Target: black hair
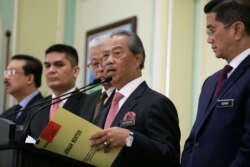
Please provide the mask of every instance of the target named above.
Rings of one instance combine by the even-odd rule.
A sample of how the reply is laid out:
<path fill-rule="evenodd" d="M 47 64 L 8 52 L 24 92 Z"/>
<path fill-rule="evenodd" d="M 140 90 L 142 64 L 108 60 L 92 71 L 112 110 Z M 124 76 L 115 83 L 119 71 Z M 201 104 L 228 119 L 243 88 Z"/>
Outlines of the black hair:
<path fill-rule="evenodd" d="M 72 66 L 73 67 L 78 65 L 78 55 L 77 50 L 73 47 L 68 45 L 62 44 L 55 44 L 51 46 L 45 51 L 45 53 L 46 55 L 52 52 L 66 53 L 65 54 L 66 58 L 69 60 Z"/>
<path fill-rule="evenodd" d="M 23 66 L 24 74 L 27 75 L 33 74 L 34 76 L 34 81 L 37 88 L 39 88 L 41 86 L 42 76 L 43 67 L 41 61 L 38 59 L 30 55 L 18 54 L 11 57 L 11 60 L 23 60 L 27 63 Z"/>
<path fill-rule="evenodd" d="M 250 1 L 248 0 L 211 0 L 206 4 L 204 8 L 204 12 L 207 14 L 212 12 L 216 13 L 216 20 L 221 22 L 225 25 L 227 24 L 231 24 L 237 21 L 240 21 L 244 23 L 246 32 L 250 35 Z"/>

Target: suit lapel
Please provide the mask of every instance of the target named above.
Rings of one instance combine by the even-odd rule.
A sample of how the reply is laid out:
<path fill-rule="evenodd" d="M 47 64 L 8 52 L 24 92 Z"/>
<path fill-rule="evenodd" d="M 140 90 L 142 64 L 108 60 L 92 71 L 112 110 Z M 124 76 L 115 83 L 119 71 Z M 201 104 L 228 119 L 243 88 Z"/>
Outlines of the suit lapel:
<path fill-rule="evenodd" d="M 124 116 L 127 112 L 131 111 L 137 103 L 137 98 L 141 97 L 145 89 L 149 87 L 147 86 L 146 82 L 144 82 L 140 84 L 135 90 L 128 98 L 124 103 L 118 112 L 111 126 L 120 126 L 121 121 L 123 120 Z"/>
<path fill-rule="evenodd" d="M 45 103 L 46 104 L 43 104 L 38 108 L 36 112 L 38 111 L 40 115 L 41 116 L 36 117 L 40 119 L 41 119 L 42 122 L 46 122 L 47 123 L 49 119 L 50 108 L 51 106 L 52 96 L 50 96 L 44 99 Z"/>

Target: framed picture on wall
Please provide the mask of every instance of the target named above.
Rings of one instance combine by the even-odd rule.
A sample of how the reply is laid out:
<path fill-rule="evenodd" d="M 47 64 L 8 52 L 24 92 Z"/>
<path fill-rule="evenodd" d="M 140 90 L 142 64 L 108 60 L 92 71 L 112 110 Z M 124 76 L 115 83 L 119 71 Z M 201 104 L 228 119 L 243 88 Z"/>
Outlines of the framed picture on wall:
<path fill-rule="evenodd" d="M 89 62 L 90 61 L 88 57 L 89 53 L 88 48 L 88 44 L 92 39 L 101 35 L 107 34 L 117 30 L 122 29 L 133 32 L 136 32 L 137 17 L 135 16 L 134 16 L 116 22 L 105 25 L 106 26 L 99 27 L 95 29 L 87 31 L 86 36 L 86 42 L 85 61 L 84 68 L 85 66 L 84 75 L 84 85 L 91 83 L 95 78 L 92 72 L 88 67 L 87 69 L 87 65 Z"/>

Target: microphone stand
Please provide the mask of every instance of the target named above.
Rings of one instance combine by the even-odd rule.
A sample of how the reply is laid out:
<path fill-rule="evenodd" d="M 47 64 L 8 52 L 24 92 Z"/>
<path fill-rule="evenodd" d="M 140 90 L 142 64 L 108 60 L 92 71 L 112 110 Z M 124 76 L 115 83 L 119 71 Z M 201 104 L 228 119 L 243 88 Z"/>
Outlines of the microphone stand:
<path fill-rule="evenodd" d="M 86 88 L 84 89 L 85 88 L 80 88 L 83 90 L 79 91 L 79 89 L 77 92 L 75 91 L 70 92 L 70 93 L 67 93 L 67 95 L 71 93 L 71 94 L 72 95 L 63 98 L 56 102 L 53 102 L 53 98 L 52 101 L 52 103 L 42 106 L 40 108 L 39 107 L 37 111 L 32 114 L 26 125 L 24 125 L 23 131 L 23 135 L 22 133 L 20 140 L 21 143 L 25 143 L 26 137 L 28 134 L 28 129 L 30 125 L 31 122 L 36 115 L 43 109 L 49 106 L 64 100 L 77 95 L 81 93 L 83 93 L 100 85 L 107 82 L 109 82 L 113 79 L 110 77 L 105 78 L 107 79 L 102 80 L 94 81 L 90 84 L 84 87 Z M 52 100 L 51 99 L 49 100 L 45 101 L 47 102 Z M 90 88 L 87 88 L 85 87 L 89 87 Z M 59 96 L 57 97 L 55 98 L 58 98 Z M 61 97 L 63 97 L 64 96 L 60 96 Z M 42 102 L 41 104 L 43 104 Z"/>
<path fill-rule="evenodd" d="M 109 79 L 109 77 L 107 78 L 103 80 L 102 80 L 99 78 L 96 79 L 91 83 L 78 89 L 67 93 L 56 97 L 56 98 L 49 99 L 44 101 L 38 102 L 24 109 L 19 110 L 11 113 L 3 117 L 4 118 L 8 119 L 9 117 L 18 113 L 21 112 L 28 110 L 40 105 L 45 104 L 51 101 L 53 101 L 57 98 L 63 99 L 59 101 L 59 102 L 68 98 L 66 96 L 71 94 L 78 93 L 79 93 L 79 91 L 86 89 L 86 88 L 91 86 L 94 85 L 98 84 L 100 85 L 101 83 L 108 82 L 105 80 Z M 50 105 L 54 104 L 55 103 L 50 103 Z M 88 90 L 87 88 L 86 92 Z M 65 97 L 67 98 L 64 98 Z"/>

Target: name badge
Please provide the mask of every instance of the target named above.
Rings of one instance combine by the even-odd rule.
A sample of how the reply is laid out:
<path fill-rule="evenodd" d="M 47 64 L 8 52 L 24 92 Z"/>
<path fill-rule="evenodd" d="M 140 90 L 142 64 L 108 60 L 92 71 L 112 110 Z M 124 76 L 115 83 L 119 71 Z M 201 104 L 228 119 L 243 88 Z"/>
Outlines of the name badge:
<path fill-rule="evenodd" d="M 223 107 L 233 107 L 233 105 L 234 99 L 221 99 L 223 100 L 218 100 L 217 102 L 217 106 L 218 108 Z"/>
<path fill-rule="evenodd" d="M 135 125 L 135 120 L 134 119 L 132 120 L 127 120 L 123 121 L 120 123 L 120 127 L 124 127 L 128 126 Z"/>

